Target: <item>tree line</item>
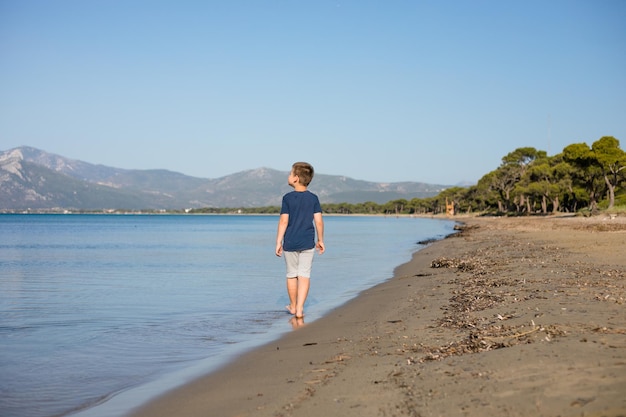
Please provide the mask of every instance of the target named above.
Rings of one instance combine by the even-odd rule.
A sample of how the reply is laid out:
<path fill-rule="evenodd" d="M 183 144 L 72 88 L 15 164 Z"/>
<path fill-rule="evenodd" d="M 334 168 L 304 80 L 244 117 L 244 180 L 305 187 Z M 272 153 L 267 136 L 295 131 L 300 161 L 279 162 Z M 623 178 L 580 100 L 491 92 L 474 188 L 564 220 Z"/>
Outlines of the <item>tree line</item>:
<path fill-rule="evenodd" d="M 619 141 L 611 136 L 604 136 L 589 146 L 585 143 L 568 144 L 559 155 L 550 156 L 544 151 L 529 147 L 519 148 L 504 156 L 499 167 L 483 176 L 476 185 L 469 187 L 453 187 L 442 191 L 439 195 L 427 198 L 399 199 L 380 204 L 373 202 L 356 203 L 323 203 L 322 208 L 325 214 L 378 214 L 395 215 L 406 214 L 425 215 L 446 213 L 447 208 L 453 207 L 455 213 L 486 213 L 511 215 L 544 214 L 560 212 L 592 212 L 626 205 L 626 153 L 620 147 Z M 280 207 L 272 206 L 259 208 L 219 209 L 205 208 L 192 210 L 193 213 L 225 213 L 272 214 L 279 213 Z"/>

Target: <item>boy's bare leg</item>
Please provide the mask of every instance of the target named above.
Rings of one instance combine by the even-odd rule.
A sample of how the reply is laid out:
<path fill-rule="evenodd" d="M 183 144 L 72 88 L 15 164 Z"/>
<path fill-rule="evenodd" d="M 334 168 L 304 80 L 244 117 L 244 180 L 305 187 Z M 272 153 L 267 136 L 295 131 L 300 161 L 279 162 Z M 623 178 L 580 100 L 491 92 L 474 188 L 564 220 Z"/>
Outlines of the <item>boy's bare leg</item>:
<path fill-rule="evenodd" d="M 298 289 L 298 278 L 287 278 L 287 288 L 289 299 L 290 304 L 286 307 L 290 314 L 296 314 L 296 305 Z"/>
<path fill-rule="evenodd" d="M 310 286 L 310 279 L 307 277 L 298 277 L 297 282 L 297 292 L 295 314 L 296 318 L 300 318 L 303 317 L 303 310 L 306 299 L 307 298 Z"/>

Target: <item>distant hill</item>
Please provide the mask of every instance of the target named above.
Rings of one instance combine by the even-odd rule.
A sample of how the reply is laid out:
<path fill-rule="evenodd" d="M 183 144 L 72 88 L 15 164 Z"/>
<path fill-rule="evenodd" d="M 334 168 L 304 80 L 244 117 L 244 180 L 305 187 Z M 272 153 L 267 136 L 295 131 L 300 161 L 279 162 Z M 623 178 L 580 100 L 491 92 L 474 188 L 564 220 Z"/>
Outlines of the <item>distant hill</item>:
<path fill-rule="evenodd" d="M 264 168 L 253 169 L 214 179 L 197 178 L 166 170 L 129 170 L 97 165 L 67 158 L 30 147 L 20 147 L 0 152 L 0 210 L 7 211 L 54 209 L 100 210 L 109 209 L 147 210 L 213 207 L 259 207 L 280 205 L 282 195 L 291 190 L 286 181 L 288 172 Z M 395 199 L 423 198 L 436 195 L 449 186 L 412 182 L 382 183 L 369 182 L 346 177 L 316 174 L 310 189 L 318 195 L 322 203 L 358 203 L 370 201 L 382 204 Z"/>

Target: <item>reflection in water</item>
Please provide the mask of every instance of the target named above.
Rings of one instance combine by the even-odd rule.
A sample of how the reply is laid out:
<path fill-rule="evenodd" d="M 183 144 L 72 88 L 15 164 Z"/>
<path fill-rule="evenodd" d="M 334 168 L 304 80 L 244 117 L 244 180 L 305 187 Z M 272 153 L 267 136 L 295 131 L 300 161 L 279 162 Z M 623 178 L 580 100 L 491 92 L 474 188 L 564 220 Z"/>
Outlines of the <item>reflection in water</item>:
<path fill-rule="evenodd" d="M 305 325 L 304 321 L 304 317 L 295 317 L 295 316 L 290 319 L 290 324 L 291 324 L 293 329 L 295 330 Z"/>

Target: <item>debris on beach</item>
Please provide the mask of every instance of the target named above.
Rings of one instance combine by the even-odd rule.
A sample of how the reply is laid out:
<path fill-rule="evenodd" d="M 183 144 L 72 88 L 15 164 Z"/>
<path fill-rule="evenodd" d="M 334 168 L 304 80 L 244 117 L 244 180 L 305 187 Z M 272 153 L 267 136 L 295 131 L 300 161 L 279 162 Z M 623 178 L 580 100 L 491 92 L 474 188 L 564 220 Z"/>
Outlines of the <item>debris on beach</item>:
<path fill-rule="evenodd" d="M 428 324 L 413 335 L 410 320 L 405 320 L 394 333 L 398 343 L 394 353 L 401 358 L 387 378 L 406 393 L 406 414 L 437 403 L 446 403 L 450 387 L 456 380 L 429 381 L 433 375 L 463 376 L 466 384 L 476 376 L 482 376 L 477 399 L 485 386 L 495 389 L 496 375 L 504 375 L 484 364 L 501 364 L 502 358 L 518 357 L 527 359 L 537 352 L 549 352 L 555 363 L 595 352 L 606 355 L 605 363 L 590 357 L 589 364 L 597 362 L 606 369 L 603 374 L 615 378 L 613 358 L 620 357 L 626 328 L 623 324 L 623 306 L 626 302 L 626 273 L 620 253 L 626 222 L 614 225 L 608 220 L 604 224 L 580 222 L 580 229 L 591 233 L 581 236 L 582 243 L 571 244 L 560 229 L 571 230 L 579 227 L 562 221 L 543 222 L 535 219 L 532 224 L 524 219 L 501 232 L 496 225 L 484 223 L 478 236 L 468 232 L 460 241 L 451 243 L 450 250 L 437 252 L 429 260 L 430 284 L 419 295 L 408 299 L 416 304 L 413 314 L 422 317 L 428 314 Z M 423 312 L 421 300 L 433 294 L 437 311 Z M 595 399 L 591 397 L 579 396 L 571 400 L 571 407 L 584 407 Z M 559 367 L 550 363 L 540 369 L 544 374 L 561 372 Z M 377 341 L 375 354 L 384 353 L 384 343 Z M 558 234 L 558 239 L 550 238 L 551 230 Z M 417 276 L 427 276 L 423 268 Z M 426 385 L 433 388 L 427 391 L 422 388 Z"/>
<path fill-rule="evenodd" d="M 478 265 L 470 260 L 465 260 L 454 258 L 448 258 L 443 257 L 435 259 L 431 263 L 431 268 L 456 268 L 460 271 L 470 271 L 476 269 Z"/>
<path fill-rule="evenodd" d="M 450 342 L 442 346 L 430 346 L 420 345 L 419 350 L 425 355 L 420 359 L 413 360 L 417 362 L 440 360 L 449 356 L 488 351 L 526 343 L 533 343 L 540 340 L 546 342 L 551 341 L 556 337 L 564 335 L 564 331 L 555 326 L 542 326 L 534 323 L 513 325 L 493 324 L 498 322 L 502 322 L 515 318 L 513 313 L 498 313 L 491 317 L 483 317 L 479 313 L 503 305 L 507 302 L 540 297 L 536 295 L 523 295 L 515 289 L 525 282 L 516 276 L 499 275 L 500 270 L 506 267 L 509 263 L 506 257 L 498 256 L 505 248 L 510 251 L 515 242 L 506 245 L 500 244 L 490 248 L 484 248 L 477 252 L 468 254 L 462 258 L 438 257 L 431 262 L 431 268 L 441 268 L 456 269 L 459 275 L 448 283 L 456 285 L 442 318 L 438 320 L 437 327 L 468 331 L 463 339 Z M 526 246 L 524 257 L 520 261 L 531 263 L 534 257 Z M 539 247 L 534 249 L 546 252 L 546 247 Z M 559 252 L 554 248 L 555 256 Z"/>
<path fill-rule="evenodd" d="M 432 361 L 441 360 L 450 356 L 484 352 L 516 345 L 533 343 L 537 340 L 542 340 L 548 342 L 559 336 L 563 336 L 567 333 L 556 326 L 542 326 L 532 324 L 528 326 L 521 325 L 512 327 L 506 326 L 493 326 L 471 331 L 467 337 L 459 341 L 451 342 L 442 346 L 428 346 L 420 344 L 418 349 L 413 349 L 414 351 L 418 350 L 425 355 L 418 359 L 412 359 L 413 362 L 422 363 L 428 361 Z"/>

